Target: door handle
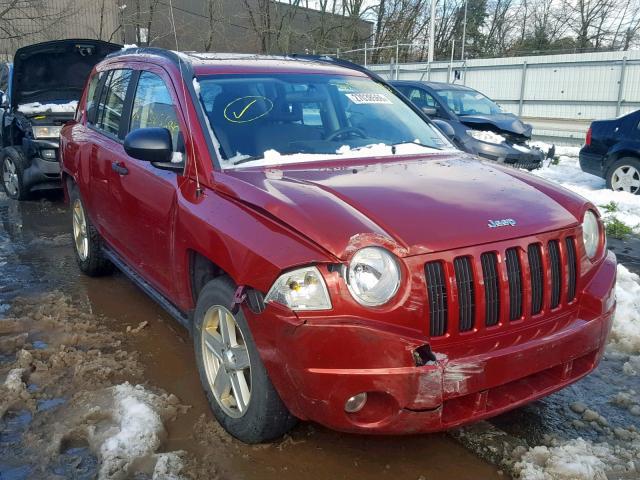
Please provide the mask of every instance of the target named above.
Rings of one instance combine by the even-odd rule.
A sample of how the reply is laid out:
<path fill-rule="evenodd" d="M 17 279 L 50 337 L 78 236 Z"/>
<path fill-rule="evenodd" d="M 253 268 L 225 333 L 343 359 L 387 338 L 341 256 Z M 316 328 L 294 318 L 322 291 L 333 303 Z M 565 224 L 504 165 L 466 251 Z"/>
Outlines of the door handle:
<path fill-rule="evenodd" d="M 120 175 L 127 175 L 129 172 L 125 165 L 121 162 L 112 162 L 111 166 L 113 171 L 119 174 Z"/>

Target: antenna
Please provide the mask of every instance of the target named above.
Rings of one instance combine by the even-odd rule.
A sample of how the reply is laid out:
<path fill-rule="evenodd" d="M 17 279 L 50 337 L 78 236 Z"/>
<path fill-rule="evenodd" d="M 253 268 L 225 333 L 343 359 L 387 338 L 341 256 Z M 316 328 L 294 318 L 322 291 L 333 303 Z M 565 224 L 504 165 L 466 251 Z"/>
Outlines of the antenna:
<path fill-rule="evenodd" d="M 169 0 L 170 14 L 171 24 L 175 42 L 175 46 L 178 57 L 178 64 L 180 72 L 180 76 L 182 87 L 183 98 L 187 99 L 186 88 L 184 83 L 184 79 L 182 66 L 183 60 L 180 56 L 179 51 L 180 53 L 177 36 L 172 0 Z M 196 191 L 196 198 L 203 194 L 199 180 L 198 163 L 194 155 L 193 162 L 195 171 Z M 194 152 L 195 148 L 192 134 L 191 118 L 189 112 L 187 111 L 186 119 L 191 146 L 191 151 Z"/>

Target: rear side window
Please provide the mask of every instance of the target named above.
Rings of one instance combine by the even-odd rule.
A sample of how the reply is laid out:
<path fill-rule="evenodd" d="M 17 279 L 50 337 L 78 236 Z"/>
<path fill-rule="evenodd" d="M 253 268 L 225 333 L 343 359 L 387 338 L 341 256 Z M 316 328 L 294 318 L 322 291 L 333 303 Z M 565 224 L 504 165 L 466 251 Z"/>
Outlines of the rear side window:
<path fill-rule="evenodd" d="M 413 103 L 420 108 L 425 107 L 437 107 L 435 99 L 428 93 L 425 90 L 417 88 L 410 88 L 407 95 L 406 89 L 404 93 L 411 101 Z"/>
<path fill-rule="evenodd" d="M 96 126 L 100 129 L 109 134 L 114 136 L 118 136 L 124 108 L 124 104 L 129 83 L 132 75 L 132 70 L 113 70 L 109 72 L 108 77 L 102 90 L 101 98 L 97 108 L 96 121 Z"/>
<path fill-rule="evenodd" d="M 98 104 L 98 97 L 99 91 L 98 87 L 102 78 L 103 78 L 104 74 L 103 72 L 95 72 L 91 78 L 88 88 L 86 100 L 86 107 L 87 119 L 88 123 L 93 124 L 95 123 L 96 113 L 96 108 Z"/>
<path fill-rule="evenodd" d="M 171 95 L 164 81 L 158 75 L 144 70 L 140 75 L 133 104 L 130 126 L 130 131 L 142 128 L 149 128 L 156 127 L 167 128 L 171 133 L 173 147 L 174 151 L 178 151 L 180 130 L 175 107 L 172 100 Z"/>

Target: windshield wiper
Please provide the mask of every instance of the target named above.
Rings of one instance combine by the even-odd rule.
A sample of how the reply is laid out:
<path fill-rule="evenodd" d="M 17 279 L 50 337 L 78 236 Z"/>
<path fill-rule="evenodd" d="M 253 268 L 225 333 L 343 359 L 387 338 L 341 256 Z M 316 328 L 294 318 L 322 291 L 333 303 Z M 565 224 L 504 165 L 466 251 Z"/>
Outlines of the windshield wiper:
<path fill-rule="evenodd" d="M 392 154 L 396 155 L 396 147 L 400 145 L 411 144 L 417 145 L 422 147 L 427 148 L 438 150 L 442 150 L 443 149 L 438 147 L 432 146 L 428 146 L 414 140 L 409 140 L 405 141 L 402 141 L 394 143 L 390 145 L 392 152 Z"/>
<path fill-rule="evenodd" d="M 250 156 L 238 160 L 232 163 L 234 166 L 253 161 L 263 159 L 263 157 L 259 156 Z"/>

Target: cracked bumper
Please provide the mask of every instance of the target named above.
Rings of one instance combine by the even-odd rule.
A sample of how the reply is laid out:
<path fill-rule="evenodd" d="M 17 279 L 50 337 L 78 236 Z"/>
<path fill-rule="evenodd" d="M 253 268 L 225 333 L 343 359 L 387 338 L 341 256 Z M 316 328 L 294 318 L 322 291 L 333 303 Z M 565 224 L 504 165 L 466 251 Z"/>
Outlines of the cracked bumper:
<path fill-rule="evenodd" d="M 576 381 L 593 370 L 602 356 L 614 314 L 615 257 L 610 253 L 590 283 L 583 291 L 579 308 L 572 312 L 486 338 L 470 347 L 471 355 L 448 354 L 446 346 L 435 352 L 437 360 L 423 366 L 415 366 L 413 351 L 427 341 L 362 324 L 299 324 L 294 316 L 286 316 L 283 310 L 268 305 L 265 313 L 277 317 L 276 323 L 286 325 L 283 331 L 262 334 L 258 326 L 255 336 L 268 371 L 285 404 L 299 418 L 312 420 L 337 430 L 366 433 L 403 434 L 443 430 L 490 417 L 543 397 Z M 350 415 L 343 410 L 346 399 L 361 392 L 368 392 L 368 401 L 360 412 Z M 265 325 L 264 319 L 253 319 Z"/>

